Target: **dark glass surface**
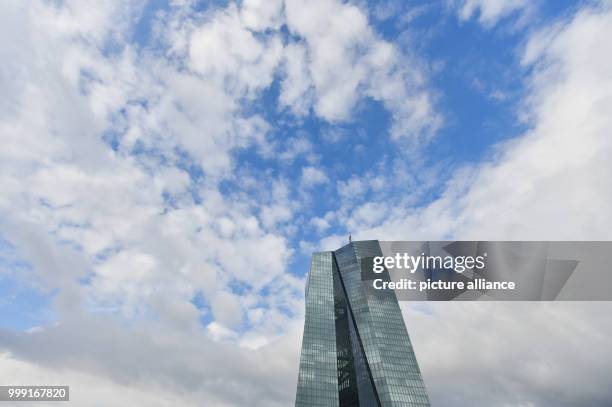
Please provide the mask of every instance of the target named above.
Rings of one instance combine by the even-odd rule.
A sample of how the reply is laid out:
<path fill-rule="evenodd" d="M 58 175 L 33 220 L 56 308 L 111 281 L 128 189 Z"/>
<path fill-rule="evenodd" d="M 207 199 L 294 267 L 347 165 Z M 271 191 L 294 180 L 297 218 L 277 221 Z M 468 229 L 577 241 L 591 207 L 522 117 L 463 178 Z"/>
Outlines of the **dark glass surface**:
<path fill-rule="evenodd" d="M 306 293 L 306 314 L 296 397 L 296 406 L 305 407 L 322 407 L 339 406 L 335 328 L 333 271 L 334 263 L 330 252 L 314 253 L 312 258 Z"/>
<path fill-rule="evenodd" d="M 338 375 L 338 381 L 339 403 L 340 407 L 360 406 L 356 374 L 354 363 L 353 347 L 351 342 L 349 312 L 347 300 L 336 267 L 333 267 L 334 294 L 335 314 L 336 340 Z"/>
<path fill-rule="evenodd" d="M 367 281 L 362 281 L 361 260 L 382 255 L 378 241 L 363 241 L 352 243 L 334 252 L 321 252 L 313 255 L 306 293 L 306 317 L 295 406 L 426 407 L 430 405 L 427 394 L 395 293 L 391 291 L 374 290 Z"/>

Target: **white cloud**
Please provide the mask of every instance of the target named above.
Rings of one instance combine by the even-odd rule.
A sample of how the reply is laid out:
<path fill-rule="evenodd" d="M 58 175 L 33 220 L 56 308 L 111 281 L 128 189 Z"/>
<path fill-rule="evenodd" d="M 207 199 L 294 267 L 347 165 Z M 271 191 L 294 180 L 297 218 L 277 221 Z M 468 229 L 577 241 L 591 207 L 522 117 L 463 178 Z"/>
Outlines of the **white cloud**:
<path fill-rule="evenodd" d="M 351 215 L 351 217 L 347 225 L 348 230 L 360 230 L 366 227 L 379 224 L 386 216 L 386 205 L 374 202 L 368 202 L 363 205 L 358 207 Z"/>
<path fill-rule="evenodd" d="M 360 178 L 355 176 L 353 176 L 346 181 L 338 181 L 337 186 L 338 194 L 344 199 L 348 199 L 350 200 L 358 198 L 364 194 L 367 191 L 368 187 L 366 182 Z"/>
<path fill-rule="evenodd" d="M 315 113 L 328 121 L 335 122 L 347 120 L 360 100 L 368 97 L 381 102 L 393 113 L 392 138 L 418 138 L 433 134 L 440 124 L 442 118 L 433 110 L 432 96 L 425 87 L 424 73 L 416 59 L 411 59 L 403 55 L 391 44 L 379 38 L 370 26 L 366 14 L 353 4 L 322 0 L 303 2 L 289 0 L 284 3 L 288 29 L 305 41 L 287 50 L 287 76 L 282 86 L 281 101 L 292 108 L 295 113 L 308 111 L 306 103 L 312 98 Z"/>
<path fill-rule="evenodd" d="M 238 9 L 231 4 L 227 9 L 220 10 L 212 17 L 210 21 L 194 30 L 189 39 L 189 62 L 191 67 L 206 78 L 207 82 L 222 83 L 226 89 L 235 94 L 241 95 L 245 94 L 250 96 L 257 90 L 269 85 L 282 55 L 282 44 L 280 38 L 276 36 L 268 36 L 263 40 L 256 38 L 247 26 L 243 26 Z M 250 16 L 253 11 L 253 0 L 246 3 L 245 13 Z M 267 28 L 262 22 L 257 22 L 260 30 Z M 269 25 L 273 21 L 266 21 Z"/>
<path fill-rule="evenodd" d="M 221 324 L 231 327 L 239 326 L 242 322 L 243 314 L 242 308 L 238 299 L 237 296 L 228 292 L 218 292 L 212 301 L 212 311 L 216 321 L 217 321 Z"/>
<path fill-rule="evenodd" d="M 608 390 L 612 380 L 608 365 L 612 357 L 612 347 L 609 342 L 612 326 L 606 320 L 612 302 L 471 302 L 401 303 L 406 322 L 432 404 L 440 407 L 453 406 L 484 405 L 497 407 L 516 406 L 567 406 L 586 405 L 603 407 L 610 404 L 611 398 Z"/>
<path fill-rule="evenodd" d="M 323 232 L 329 228 L 330 226 L 329 222 L 324 218 L 318 217 L 316 217 L 311 220 L 311 224 L 320 232 Z"/>
<path fill-rule="evenodd" d="M 526 0 L 462 0 L 457 3 L 459 19 L 464 20 L 468 20 L 476 16 L 479 22 L 485 26 L 490 27 L 494 25 L 500 20 L 506 17 L 519 12 L 527 13 L 531 12 L 531 9 L 535 6 L 535 2 Z"/>
<path fill-rule="evenodd" d="M 329 179 L 325 173 L 320 169 L 312 166 L 302 168 L 301 183 L 304 187 L 311 187 L 316 185 L 323 184 L 329 182 Z"/>
<path fill-rule="evenodd" d="M 280 204 L 269 206 L 263 207 L 260 215 L 263 225 L 267 228 L 274 228 L 278 223 L 282 223 L 287 222 L 291 220 L 293 214 L 290 208 L 286 205 Z"/>
<path fill-rule="evenodd" d="M 238 406 L 242 405 L 265 406 L 283 406 L 293 402 L 293 391 L 286 391 L 295 388 L 301 331 L 299 322 L 285 321 L 286 334 L 272 343 L 261 347 L 256 351 L 232 345 L 231 331 L 225 328 L 209 326 L 209 330 L 186 331 L 170 329 L 168 325 L 142 321 L 138 324 L 123 324 L 114 319 L 92 314 L 68 317 L 59 324 L 42 328 L 30 333 L 0 330 L 0 379 L 4 383 L 22 384 L 40 379 L 42 383 L 70 384 L 71 400 L 82 406 L 98 406 L 100 399 L 91 396 L 90 391 L 99 392 L 105 401 L 117 405 L 150 405 L 151 395 L 158 396 L 157 406 L 192 405 Z M 209 337 L 214 334 L 222 335 L 220 344 Z M 159 386 L 163 383 L 163 390 L 151 391 Z M 11 352 L 4 352 L 8 346 Z"/>
<path fill-rule="evenodd" d="M 206 329 L 209 335 L 214 341 L 221 342 L 228 342 L 230 343 L 238 338 L 239 335 L 234 331 L 227 327 L 217 322 L 212 322 L 207 325 Z"/>
<path fill-rule="evenodd" d="M 60 371 L 52 367 L 42 367 L 35 363 L 17 359 L 6 353 L 0 353 L 0 359 L 4 369 L 0 369 L 0 377 L 4 383 L 19 385 L 23 383 L 45 383 L 49 385 L 70 385 L 70 401 L 81 406 L 93 406 L 98 405 L 96 400 L 111 400 L 114 406 L 122 407 L 146 405 L 151 406 L 164 406 L 176 403 L 186 406 L 198 406 L 195 402 L 189 401 L 170 391 L 159 389 L 153 391 L 154 386 L 128 386 L 116 382 L 111 379 L 92 374 L 86 373 L 79 369 L 69 370 L 64 369 Z M 39 402 L 38 405 L 51 406 L 58 403 L 50 403 Z"/>
<path fill-rule="evenodd" d="M 105 262 L 97 270 L 101 278 L 116 280 L 120 282 L 126 281 L 139 281 L 146 280 L 156 267 L 156 259 L 152 256 L 147 254 L 134 251 L 123 250 Z"/>
<path fill-rule="evenodd" d="M 321 136 L 324 141 L 328 143 L 337 143 L 346 139 L 349 135 L 349 131 L 338 127 L 331 127 L 321 130 Z"/>
<path fill-rule="evenodd" d="M 286 140 L 287 147 L 283 151 L 278 154 L 278 158 L 283 161 L 291 162 L 297 158 L 303 155 L 307 157 L 312 156 L 313 147 L 311 142 L 307 139 L 303 137 L 293 137 Z"/>
<path fill-rule="evenodd" d="M 301 43 L 291 43 L 286 46 L 284 51 L 285 71 L 285 77 L 282 83 L 282 92 L 279 98 L 281 106 L 289 107 L 295 115 L 307 115 L 313 103 L 313 87 L 308 68 L 307 53 L 306 47 Z"/>
<path fill-rule="evenodd" d="M 283 0 L 245 0 L 241 8 L 241 16 L 245 27 L 257 31 L 264 31 L 269 28 L 278 29 L 282 22 L 281 15 L 283 4 Z"/>
<path fill-rule="evenodd" d="M 606 132 L 612 127 L 612 81 L 608 72 L 612 62 L 606 40 L 612 33 L 612 9 L 603 5 L 599 7 L 588 7 L 563 24 L 534 34 L 525 49 L 523 63 L 534 69 L 528 81 L 530 92 L 521 110 L 530 127 L 522 136 L 497 146 L 492 157 L 480 165 L 464 168 L 456 173 L 439 199 L 419 209 L 395 202 L 386 220 L 379 225 L 362 231 L 365 236 L 405 239 L 407 229 L 411 238 L 432 239 L 448 238 L 485 240 L 490 239 L 551 239 L 586 240 L 609 239 L 612 235 L 608 225 L 612 224 L 612 184 L 608 181 L 612 168 L 607 157 L 612 154 L 612 143 Z"/>
<path fill-rule="evenodd" d="M 268 125 L 259 116 L 241 114 L 240 100 L 268 84 L 281 56 L 278 39 L 260 42 L 241 25 L 237 7 L 213 15 L 212 21 L 161 24 L 171 38 L 189 43 L 193 53 L 174 56 L 192 64 L 197 76 L 173 65 L 173 59 L 162 60 L 124 44 L 104 54 L 107 43 L 121 39 L 132 15 L 139 12 L 110 2 L 82 7 L 80 2 L 48 3 L 33 1 L 30 8 L 8 3 L 3 6 L 2 38 L 22 38 L 19 48 L 4 41 L 0 50 L 8 63 L 2 66 L 2 78 L 14 77 L 13 81 L 2 81 L 4 100 L 0 114 L 0 133 L 4 147 L 0 153 L 0 226 L 3 237 L 15 245 L 19 258 L 34 267 L 28 281 L 47 290 L 57 290 L 56 302 L 61 313 L 80 307 L 115 312 L 126 317 L 157 316 L 167 324 L 189 330 L 198 320 L 198 313 L 189 300 L 200 291 L 210 300 L 233 279 L 259 289 L 284 272 L 289 252 L 285 236 L 264 230 L 255 210 L 239 201 L 226 201 L 217 189 L 216 180 L 227 176 L 232 166 L 232 149 L 263 142 Z M 183 149 L 207 174 L 206 182 L 194 183 L 183 169 L 177 148 Z M 285 290 L 281 283 L 273 290 L 279 307 L 301 295 L 299 291 Z M 250 48 L 220 47 L 245 38 L 253 41 Z M 117 134 L 115 151 L 102 140 L 107 133 Z M 209 65 L 205 57 L 211 48 L 224 51 Z M 216 313 L 227 324 L 237 323 L 237 318 Z M 202 197 L 203 205 L 195 203 L 191 195 L 194 190 Z M 278 211 L 272 224 L 288 217 Z M 146 154 L 132 155 L 134 149 L 145 149 Z M 248 24 L 257 24 L 250 15 Z M 78 284 L 85 277 L 88 284 Z"/>

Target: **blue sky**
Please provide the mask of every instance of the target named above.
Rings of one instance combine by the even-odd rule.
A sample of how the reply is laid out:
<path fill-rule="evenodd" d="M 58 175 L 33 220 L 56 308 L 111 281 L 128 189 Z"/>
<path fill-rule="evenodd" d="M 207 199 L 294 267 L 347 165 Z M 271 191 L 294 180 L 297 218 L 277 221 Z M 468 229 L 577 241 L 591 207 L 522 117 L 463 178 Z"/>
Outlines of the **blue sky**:
<path fill-rule="evenodd" d="M 46 365 L 36 362 L 35 343 L 57 340 L 57 356 L 69 351 L 67 335 L 92 341 L 118 359 L 137 342 L 144 352 L 168 351 L 142 338 L 156 337 L 187 344 L 205 343 L 209 350 L 194 355 L 171 351 L 172 359 L 212 363 L 221 355 L 249 359 L 243 379 L 248 396 L 267 390 L 262 406 L 285 405 L 292 393 L 269 390 L 278 384 L 290 388 L 303 319 L 303 290 L 311 252 L 343 245 L 350 233 L 356 239 L 609 239 L 612 196 L 609 180 L 609 56 L 610 4 L 606 1 L 451 0 L 434 2 L 418 1 L 178 1 L 101 2 L 33 0 L 29 3 L 0 5 L 2 33 L 0 132 L 5 147 L 0 154 L 0 351 L 44 376 Z M 116 372 L 88 354 L 75 355 L 65 367 L 91 376 L 112 390 Z M 204 390 L 212 405 L 240 405 L 244 401 L 229 388 Z M 439 317 L 435 308 L 413 308 L 406 317 L 426 326 Z M 261 373 L 258 365 L 272 356 L 290 362 Z M 170 362 L 154 380 L 181 381 Z M 208 381 L 210 371 L 194 365 L 192 381 Z M 108 340 L 91 337 L 92 327 L 109 330 Z M 134 392 L 131 405 L 147 402 L 146 395 Z M 222 377 L 235 376 L 231 362 Z M 138 385 L 150 386 L 147 376 Z"/>
<path fill-rule="evenodd" d="M 437 197 L 454 170 L 468 163 L 490 159 L 492 146 L 501 141 L 520 135 L 526 127 L 519 119 L 517 103 L 523 96 L 528 69 L 520 65 L 517 55 L 532 27 L 570 12 L 577 4 L 573 2 L 558 2 L 538 5 L 538 15 L 526 27 L 519 21 L 523 15 L 520 9 L 511 13 L 494 26 L 484 28 L 473 19 L 459 20 L 447 3 L 416 2 L 403 5 L 397 3 L 374 2 L 361 5 L 363 12 L 371 12 L 370 25 L 382 39 L 413 54 L 417 64 L 421 65 L 434 98 L 435 110 L 442 118 L 443 123 L 432 138 L 416 148 L 389 141 L 391 115 L 381 102 L 367 97 L 357 102 L 349 119 L 330 122 L 312 113 L 297 118 L 278 103 L 282 72 L 275 73 L 273 81 L 251 99 L 240 102 L 244 110 L 259 114 L 270 124 L 269 134 L 281 148 L 287 148 L 298 139 L 308 141 L 312 147 L 310 154 L 316 155 L 316 166 L 327 174 L 329 183 L 317 187 L 316 198 L 308 196 L 306 206 L 289 220 L 299 229 L 287 237 L 294 252 L 288 259 L 287 271 L 301 278 L 307 271 L 310 253 L 299 249 L 301 241 L 317 247 L 321 238 L 331 234 L 346 235 L 360 232 L 351 230 L 340 222 L 333 222 L 323 235 L 309 224 L 309 219 L 339 210 L 338 184 L 353 176 L 362 177 L 371 176 L 372 171 L 390 171 L 394 160 L 403 160 L 410 154 L 417 154 L 422 161 L 417 165 L 407 165 L 411 169 L 432 168 L 436 170 L 435 178 L 421 188 L 414 206 L 425 206 Z M 291 184 L 300 178 L 302 168 L 308 165 L 308 157 L 299 157 L 287 162 L 277 159 L 273 153 L 263 158 L 258 146 L 237 149 L 234 153 L 234 177 L 230 176 L 221 183 L 220 188 L 226 196 L 257 200 L 259 192 L 242 186 L 239 174 L 248 173 L 252 175 L 286 180 Z M 2 289 L 13 298 L 2 303 L 3 325 L 10 328 L 30 328 L 52 320 L 49 306 L 52 296 L 38 285 L 25 283 L 10 273 L 2 276 Z M 146 4 L 133 22 L 131 44 L 138 53 L 158 52 L 159 40 L 153 37 L 152 28 L 159 20 L 159 13 L 172 11 L 165 1 L 153 1 Z M 399 190 L 391 191 L 369 191 L 359 199 L 363 202 L 393 199 L 393 195 L 416 192 Z M 203 170 L 196 162 L 186 167 L 194 183 L 201 182 Z M 227 2 L 199 2 L 193 9 L 206 10 L 227 7 Z M 325 136 L 329 133 L 338 133 L 341 140 L 330 142 Z M 281 31 L 286 43 L 291 35 L 285 25 Z M 119 44 L 110 54 L 121 52 L 127 44 Z M 288 189 L 299 201 L 297 187 Z M 415 16 L 408 22 L 403 20 L 411 11 Z M 14 263 L 7 263 L 4 267 L 14 269 Z M 392 12 L 385 16 L 385 6 Z"/>

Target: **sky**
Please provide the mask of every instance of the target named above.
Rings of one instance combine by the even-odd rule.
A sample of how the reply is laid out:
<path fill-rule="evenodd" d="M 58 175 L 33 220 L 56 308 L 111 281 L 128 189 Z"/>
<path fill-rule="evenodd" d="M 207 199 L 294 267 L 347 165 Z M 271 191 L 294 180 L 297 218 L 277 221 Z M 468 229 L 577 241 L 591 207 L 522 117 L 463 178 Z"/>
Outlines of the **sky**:
<path fill-rule="evenodd" d="M 304 284 L 312 251 L 335 249 L 352 239 L 407 240 L 474 239 L 609 240 L 612 236 L 612 5 L 611 1 L 443 0 L 438 1 L 292 0 L 197 1 L 29 0 L 0 3 L 0 383 L 70 384 L 72 401 L 79 406 L 169 406 L 284 406 L 293 404 L 304 315 Z M 444 304 L 401 304 L 432 401 L 437 406 L 609 406 L 612 402 L 610 303 L 452 303 Z"/>

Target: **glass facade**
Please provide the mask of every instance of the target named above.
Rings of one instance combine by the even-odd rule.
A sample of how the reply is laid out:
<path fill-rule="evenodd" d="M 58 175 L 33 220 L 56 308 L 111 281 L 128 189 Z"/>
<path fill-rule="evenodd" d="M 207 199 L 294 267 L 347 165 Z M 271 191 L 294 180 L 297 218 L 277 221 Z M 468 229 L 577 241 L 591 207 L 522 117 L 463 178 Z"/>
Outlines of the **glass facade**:
<path fill-rule="evenodd" d="M 362 241 L 351 243 L 334 252 L 320 252 L 313 255 L 306 291 L 306 315 L 295 406 L 302 407 L 310 406 L 425 407 L 430 403 L 394 291 L 377 291 L 363 279 L 362 260 L 382 255 L 378 241 Z M 381 276 L 388 278 L 386 271 Z"/>
<path fill-rule="evenodd" d="M 334 334 L 335 330 L 334 280 L 333 276 L 335 265 L 332 252 L 314 253 L 311 263 L 311 267 L 306 288 L 306 313 L 296 399 L 296 406 L 339 406 L 337 354 L 336 339 Z"/>

